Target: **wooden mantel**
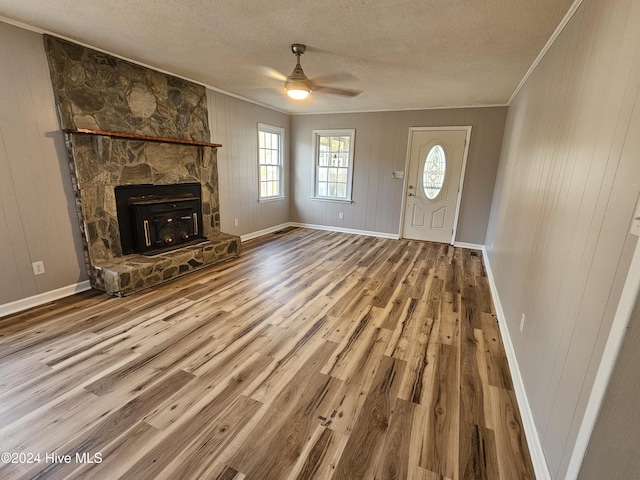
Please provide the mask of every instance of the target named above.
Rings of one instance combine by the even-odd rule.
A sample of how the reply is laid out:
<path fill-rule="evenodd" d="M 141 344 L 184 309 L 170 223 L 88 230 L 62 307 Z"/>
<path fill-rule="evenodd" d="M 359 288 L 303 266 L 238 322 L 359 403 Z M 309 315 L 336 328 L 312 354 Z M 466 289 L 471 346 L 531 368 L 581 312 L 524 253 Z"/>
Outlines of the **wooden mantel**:
<path fill-rule="evenodd" d="M 75 133 L 108 136 L 118 138 L 165 143 L 179 144 L 197 146 L 206 146 L 214 148 L 222 147 L 222 145 L 213 143 L 171 138 L 157 137 L 119 132 L 114 132 L 81 128 L 75 129 L 65 129 L 64 133 Z"/>

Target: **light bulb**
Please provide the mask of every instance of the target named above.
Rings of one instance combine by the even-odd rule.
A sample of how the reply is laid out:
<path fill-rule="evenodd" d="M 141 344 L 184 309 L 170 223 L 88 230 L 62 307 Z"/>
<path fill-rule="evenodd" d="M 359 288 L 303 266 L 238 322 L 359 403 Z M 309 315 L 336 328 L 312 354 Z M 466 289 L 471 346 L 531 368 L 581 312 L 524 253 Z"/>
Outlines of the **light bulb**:
<path fill-rule="evenodd" d="M 309 96 L 310 92 L 306 90 L 302 89 L 288 89 L 287 92 L 288 96 L 296 100 L 301 100 L 305 99 Z"/>

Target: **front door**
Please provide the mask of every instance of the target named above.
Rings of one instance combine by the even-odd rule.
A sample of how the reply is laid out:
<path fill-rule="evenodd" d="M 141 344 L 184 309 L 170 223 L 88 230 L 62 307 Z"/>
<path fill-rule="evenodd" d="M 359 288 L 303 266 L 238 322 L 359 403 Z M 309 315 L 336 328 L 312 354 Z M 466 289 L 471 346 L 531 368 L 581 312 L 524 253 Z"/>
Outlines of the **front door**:
<path fill-rule="evenodd" d="M 470 127 L 450 128 L 452 129 L 410 129 L 408 169 L 403 225 L 403 238 L 444 243 L 453 243 L 455 226 L 457 221 L 458 208 L 465 155 L 465 145 L 470 132 Z"/>

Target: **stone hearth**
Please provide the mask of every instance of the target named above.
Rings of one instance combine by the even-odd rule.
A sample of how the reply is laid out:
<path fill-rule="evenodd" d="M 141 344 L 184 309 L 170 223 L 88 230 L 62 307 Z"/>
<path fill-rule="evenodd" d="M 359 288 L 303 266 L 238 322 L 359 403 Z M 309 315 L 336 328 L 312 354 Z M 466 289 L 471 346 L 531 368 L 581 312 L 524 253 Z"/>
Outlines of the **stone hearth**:
<path fill-rule="evenodd" d="M 92 287 L 114 295 L 126 295 L 158 284 L 189 272 L 238 255 L 240 251 L 240 238 L 220 231 L 220 223 L 216 145 L 210 143 L 205 88 L 50 36 L 45 36 L 45 47 L 48 57 L 54 91 L 67 144 L 78 213 L 81 221 L 86 265 Z M 123 253 L 119 230 L 115 193 L 115 186 L 139 184 L 164 185 L 199 182 L 202 190 L 202 213 L 204 242 L 151 256 Z M 118 134 L 138 135 L 146 138 L 120 138 Z M 94 133 L 87 133 L 81 129 L 89 129 Z"/>

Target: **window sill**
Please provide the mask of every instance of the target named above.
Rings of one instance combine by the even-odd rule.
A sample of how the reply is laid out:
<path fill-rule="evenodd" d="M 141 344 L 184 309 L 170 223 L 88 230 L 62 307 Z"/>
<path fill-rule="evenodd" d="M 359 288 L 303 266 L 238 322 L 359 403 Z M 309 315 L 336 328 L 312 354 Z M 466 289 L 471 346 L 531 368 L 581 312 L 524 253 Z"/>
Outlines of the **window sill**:
<path fill-rule="evenodd" d="M 354 203 L 352 199 L 340 199 L 336 198 L 318 197 L 311 197 L 312 201 L 316 201 L 327 202 L 335 203 L 350 204 Z"/>
<path fill-rule="evenodd" d="M 273 197 L 258 198 L 258 203 L 269 203 L 286 200 L 286 196 L 275 196 Z"/>

